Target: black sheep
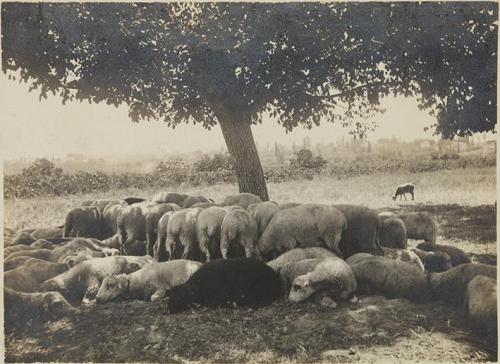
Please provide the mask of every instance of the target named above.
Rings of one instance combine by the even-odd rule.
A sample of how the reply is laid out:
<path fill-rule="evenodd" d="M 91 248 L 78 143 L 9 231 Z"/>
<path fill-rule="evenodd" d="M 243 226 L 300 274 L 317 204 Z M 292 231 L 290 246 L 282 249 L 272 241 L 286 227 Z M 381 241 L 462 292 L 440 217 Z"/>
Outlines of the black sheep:
<path fill-rule="evenodd" d="M 204 306 L 213 307 L 223 306 L 233 302 L 240 306 L 248 306 L 254 308 L 271 304 L 275 300 L 282 296 L 282 284 L 278 273 L 261 261 L 253 258 L 238 258 L 234 259 L 215 260 L 205 263 L 194 273 L 186 283 L 175 287 L 168 294 L 168 313 L 176 313 L 186 309 L 190 303 L 198 303 Z"/>
<path fill-rule="evenodd" d="M 453 267 L 463 264 L 471 263 L 470 259 L 465 252 L 458 248 L 452 246 L 436 244 L 424 242 L 418 245 L 417 248 L 421 250 L 428 251 L 441 252 L 445 253 L 449 255 L 451 259 L 451 263 Z"/>

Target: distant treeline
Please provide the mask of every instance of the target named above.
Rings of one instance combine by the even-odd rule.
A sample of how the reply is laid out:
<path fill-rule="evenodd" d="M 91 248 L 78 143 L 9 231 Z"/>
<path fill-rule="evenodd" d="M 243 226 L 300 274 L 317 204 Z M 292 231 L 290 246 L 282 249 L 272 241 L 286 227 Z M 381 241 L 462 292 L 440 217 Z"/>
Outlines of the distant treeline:
<path fill-rule="evenodd" d="M 111 190 L 132 188 L 145 189 L 172 189 L 178 186 L 191 186 L 236 183 L 233 160 L 228 154 L 217 154 L 212 157 L 205 155 L 198 161 L 192 164 L 181 161 L 159 163 L 154 171 L 146 173 L 108 173 L 99 171 L 94 173 L 84 172 L 68 173 L 47 159 L 38 159 L 20 173 L 4 176 L 4 198 L 26 198 L 42 196 L 104 192 Z M 487 167 L 496 166 L 495 155 L 485 156 L 462 156 L 455 154 L 434 155 L 428 158 L 390 159 L 367 155 L 361 156 L 351 160 L 341 159 L 326 160 L 320 156 L 314 156 L 309 149 L 301 149 L 285 165 L 265 168 L 265 178 L 268 183 L 277 183 L 293 180 L 312 179 L 316 176 L 327 176 L 341 179 L 379 173 L 409 172 L 413 173 L 472 167 Z"/>

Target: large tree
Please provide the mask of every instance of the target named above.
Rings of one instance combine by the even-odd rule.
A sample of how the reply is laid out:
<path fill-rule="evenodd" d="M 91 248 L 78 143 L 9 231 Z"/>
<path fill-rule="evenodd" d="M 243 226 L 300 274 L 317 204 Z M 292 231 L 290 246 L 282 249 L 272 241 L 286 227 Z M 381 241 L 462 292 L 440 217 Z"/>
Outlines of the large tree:
<path fill-rule="evenodd" d="M 240 191 L 252 192 L 268 200 L 263 172 L 251 131 L 251 124 L 260 122 L 263 115 L 269 113 L 288 131 L 301 124 L 308 127 L 319 124 L 321 120 L 336 121 L 365 133 L 367 123 L 352 121 L 377 112 L 380 98 L 389 94 L 417 97 L 421 107 L 436 115 L 436 131 L 446 137 L 493 130 L 496 122 L 497 4 L 492 2 L 450 3 L 343 3 L 126 3 L 37 3 L 2 3 L 2 71 L 19 71 L 22 80 L 29 82 L 44 98 L 48 92 L 58 93 L 64 102 L 76 99 L 115 105 L 127 104 L 132 121 L 162 119 L 170 128 L 182 122 L 192 122 L 209 128 L 219 124 L 230 153 L 235 159 Z"/>

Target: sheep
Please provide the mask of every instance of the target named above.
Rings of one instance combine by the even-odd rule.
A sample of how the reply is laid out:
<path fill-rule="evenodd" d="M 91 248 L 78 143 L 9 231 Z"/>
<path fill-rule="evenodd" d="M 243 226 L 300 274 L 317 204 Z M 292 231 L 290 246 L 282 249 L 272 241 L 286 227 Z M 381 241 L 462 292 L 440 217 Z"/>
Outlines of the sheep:
<path fill-rule="evenodd" d="M 65 264 L 54 263 L 34 258 L 32 258 L 27 260 L 24 264 L 14 269 L 4 273 L 4 285 L 19 292 L 35 292 L 40 291 L 40 284 L 44 281 L 65 272 L 67 268 Z"/>
<path fill-rule="evenodd" d="M 287 209 L 292 207 L 296 207 L 302 205 L 302 203 L 292 202 L 289 202 L 285 203 L 279 204 L 279 208 L 280 210 Z"/>
<path fill-rule="evenodd" d="M 146 199 L 138 197 L 128 196 L 130 197 L 126 197 L 123 199 L 128 205 L 132 205 L 137 203 L 141 203 L 146 201 Z"/>
<path fill-rule="evenodd" d="M 197 215 L 203 210 L 200 208 L 190 208 L 177 211 L 172 214 L 168 221 L 167 230 L 167 237 L 165 243 L 165 245 L 169 255 L 169 260 L 178 259 L 178 258 L 185 259 L 198 260 L 200 251 L 196 231 Z"/>
<path fill-rule="evenodd" d="M 185 194 L 181 194 L 173 192 L 159 192 L 159 193 L 155 195 L 151 201 L 154 203 L 174 203 L 182 207 L 184 200 L 189 196 Z"/>
<path fill-rule="evenodd" d="M 390 259 L 406 262 L 417 267 L 423 272 L 425 272 L 425 267 L 418 255 L 414 252 L 410 250 L 402 249 L 398 249 L 382 247 L 382 249 L 384 252 L 384 256 Z"/>
<path fill-rule="evenodd" d="M 198 203 L 214 203 L 214 201 L 206 198 L 207 197 L 201 196 L 188 196 L 184 201 L 182 205 L 182 208 L 189 208 Z"/>
<path fill-rule="evenodd" d="M 497 270 L 496 266 L 480 264 L 467 263 L 469 264 L 462 264 L 444 272 L 438 273 L 432 273 L 428 274 L 429 288 L 429 298 L 442 301 L 452 304 L 457 305 L 463 304 L 468 284 L 478 275 L 483 275 L 496 280 L 497 274 Z"/>
<path fill-rule="evenodd" d="M 214 259 L 222 258 L 220 247 L 221 226 L 225 216 L 226 216 L 227 210 L 221 207 L 215 206 L 207 208 L 200 212 L 197 218 L 197 222 L 196 227 L 200 250 L 205 254 L 207 262 Z"/>
<path fill-rule="evenodd" d="M 443 252 L 424 251 L 417 248 L 411 248 L 409 249 L 419 257 L 423 264 L 426 272 L 430 273 L 433 272 L 442 272 L 452 268 L 451 259 L 449 255 Z"/>
<path fill-rule="evenodd" d="M 257 225 L 258 237 L 262 235 L 274 215 L 279 209 L 278 205 L 274 202 L 269 201 L 255 204 L 254 208 L 250 212 L 255 220 Z"/>
<path fill-rule="evenodd" d="M 322 260 L 315 266 L 313 270 L 303 275 L 297 277 L 293 280 L 288 298 L 292 302 L 300 302 L 306 299 L 316 292 L 323 290 L 328 290 L 329 295 L 332 295 L 334 300 L 346 300 L 352 296 L 356 290 L 357 284 L 354 274 L 350 266 L 343 260 L 337 257 L 330 257 Z"/>
<path fill-rule="evenodd" d="M 307 258 L 309 259 L 304 259 L 288 264 L 281 269 L 279 271 L 283 286 L 285 296 L 288 297 L 292 283 L 296 278 L 312 271 L 324 258 Z"/>
<path fill-rule="evenodd" d="M 340 250 L 346 259 L 352 255 L 363 252 L 375 255 L 382 255 L 384 254 L 380 246 L 379 239 L 379 220 L 376 212 L 368 208 L 363 206 L 339 204 L 340 205 L 332 205 L 341 212 L 345 217 L 347 226 L 342 235 L 339 245 Z"/>
<path fill-rule="evenodd" d="M 450 257 L 452 266 L 454 267 L 463 264 L 471 263 L 471 259 L 467 255 L 465 252 L 458 248 L 452 246 L 446 245 L 426 243 L 422 243 L 417 246 L 417 250 L 418 249 L 429 252 L 433 251 L 434 252 L 441 252 L 445 253 Z"/>
<path fill-rule="evenodd" d="M 148 207 L 145 217 L 146 244 L 146 251 L 150 256 L 154 256 L 154 244 L 156 241 L 158 233 L 158 223 L 161 217 L 166 213 L 170 211 L 177 211 L 181 208 L 177 204 L 169 203 L 163 203 Z"/>
<path fill-rule="evenodd" d="M 234 252 L 242 247 L 247 258 L 260 256 L 256 243 L 257 245 L 258 234 L 257 225 L 254 218 L 245 210 L 236 208 L 229 211 L 224 217 L 221 226 L 220 250 L 223 258 L 226 259 L 230 256 L 235 256 Z"/>
<path fill-rule="evenodd" d="M 45 321 L 70 315 L 76 312 L 76 311 L 59 292 L 33 293 L 22 293 L 6 287 L 5 286 L 4 291 L 5 325 L 6 332 L 11 332 L 18 328 L 24 328 L 27 321 L 36 320 Z"/>
<path fill-rule="evenodd" d="M 379 215 L 380 223 L 379 227 L 380 245 L 384 247 L 402 249 L 407 249 L 407 232 L 406 227 L 403 221 L 396 217 L 390 217 L 384 218 Z"/>
<path fill-rule="evenodd" d="M 319 258 L 336 257 L 336 255 L 331 251 L 325 248 L 319 247 L 312 247 L 308 248 L 298 248 L 290 250 L 281 255 L 275 259 L 268 262 L 267 263 L 272 269 L 279 273 L 284 269 L 291 265 L 304 259 Z"/>
<path fill-rule="evenodd" d="M 397 215 L 404 223 L 406 227 L 408 239 L 424 240 L 430 243 L 436 243 L 437 227 L 437 223 L 435 217 L 427 212 L 416 212 L 414 213 L 402 213 Z"/>
<path fill-rule="evenodd" d="M 399 196 L 401 201 L 402 197 L 400 196 L 404 196 L 406 201 L 406 193 L 407 193 L 411 194 L 412 198 L 413 201 L 414 199 L 414 188 L 415 188 L 414 184 L 410 183 L 408 183 L 397 186 L 396 190 L 391 198 L 395 201 L 398 195 Z"/>
<path fill-rule="evenodd" d="M 5 260 L 4 263 L 4 272 L 6 272 L 14 269 L 18 267 L 23 265 L 24 263 L 30 259 L 35 259 L 29 256 L 19 256 L 21 257 L 10 258 Z"/>
<path fill-rule="evenodd" d="M 497 284 L 496 280 L 486 276 L 479 275 L 470 281 L 467 287 L 465 295 L 465 313 L 466 321 L 473 331 L 489 340 L 492 344 L 497 345 L 498 340 L 497 331 Z"/>
<path fill-rule="evenodd" d="M 149 264 L 138 270 L 129 274 L 111 275 L 104 278 L 96 296 L 96 303 L 104 303 L 112 301 L 122 300 L 128 298 L 155 301 L 165 296 L 168 290 L 178 285 L 185 283 L 189 278 L 201 265 L 201 263 L 187 260 L 176 260 L 167 262 Z"/>
<path fill-rule="evenodd" d="M 388 298 L 405 298 L 417 302 L 425 300 L 428 287 L 426 276 L 422 270 L 412 265 L 405 262 L 393 260 L 382 256 L 375 256 L 364 253 L 360 253 L 352 256 L 345 261 L 350 265 L 358 283 L 357 293 L 362 294 L 380 294 Z"/>
<path fill-rule="evenodd" d="M 172 288 L 169 293 L 167 307 L 168 312 L 172 314 L 185 310 L 190 304 L 195 303 L 210 307 L 216 307 L 226 305 L 231 302 L 235 302 L 239 306 L 246 306 L 255 308 L 268 305 L 282 296 L 282 285 L 279 275 L 263 262 L 253 258 L 216 259 L 204 264 L 183 284 Z"/>
<path fill-rule="evenodd" d="M 41 239 L 46 239 L 44 240 L 55 238 L 62 238 L 64 233 L 63 229 L 64 225 L 61 227 L 56 227 L 38 228 L 33 231 L 30 233 L 36 240 Z"/>
<path fill-rule="evenodd" d="M 104 207 L 102 214 L 101 221 L 101 235 L 103 239 L 106 239 L 113 236 L 118 233 L 117 224 L 117 219 L 119 215 L 125 206 L 122 204 L 109 204 Z"/>
<path fill-rule="evenodd" d="M 153 247 L 153 256 L 156 262 L 160 262 L 168 260 L 169 258 L 166 245 L 165 246 L 167 235 L 168 221 L 175 211 L 169 211 L 162 216 L 158 222 L 157 233 L 157 238 L 155 243 Z"/>
<path fill-rule="evenodd" d="M 258 196 L 251 193 L 241 193 L 239 194 L 226 196 L 221 206 L 225 206 L 238 205 L 246 209 L 250 204 L 263 202 L 259 196 Z"/>
<path fill-rule="evenodd" d="M 146 243 L 145 218 L 149 207 L 145 204 L 138 204 L 130 205 L 122 209 L 117 218 L 117 231 L 120 237 L 120 250 L 122 254 L 135 255 L 142 255 L 146 254 Z"/>
<path fill-rule="evenodd" d="M 103 249 L 99 246 L 97 242 L 92 239 L 80 238 L 76 238 L 65 244 L 57 247 L 51 250 L 47 249 L 34 249 L 17 251 L 9 254 L 8 259 L 12 259 L 17 257 L 28 256 L 53 262 L 60 262 L 60 260 L 69 255 L 73 255 L 83 250 L 88 250 L 96 252 L 103 253 Z"/>
<path fill-rule="evenodd" d="M 70 210 L 66 216 L 64 227 L 64 237 L 91 237 L 100 239 L 103 238 L 101 228 L 101 221 L 102 215 L 97 206 L 90 206 L 88 207 L 78 207 Z"/>
<path fill-rule="evenodd" d="M 83 299 L 88 300 L 95 298 L 104 277 L 109 274 L 131 273 L 141 268 L 147 264 L 153 263 L 154 259 L 148 256 L 139 257 L 135 256 L 109 256 L 111 257 L 95 258 L 79 263 L 67 271 L 43 282 L 40 286 L 43 291 L 56 291 L 61 293 L 67 299 L 71 302 L 75 302 L 80 303 Z"/>
<path fill-rule="evenodd" d="M 277 211 L 272 218 L 261 237 L 259 238 L 258 245 L 261 255 L 268 257 L 274 254 L 281 254 L 294 248 L 303 248 L 317 246 L 324 246 L 330 249 L 340 256 L 339 244 L 341 237 L 347 226 L 346 219 L 342 213 L 333 206 L 318 204 L 304 204 L 299 206 Z"/>

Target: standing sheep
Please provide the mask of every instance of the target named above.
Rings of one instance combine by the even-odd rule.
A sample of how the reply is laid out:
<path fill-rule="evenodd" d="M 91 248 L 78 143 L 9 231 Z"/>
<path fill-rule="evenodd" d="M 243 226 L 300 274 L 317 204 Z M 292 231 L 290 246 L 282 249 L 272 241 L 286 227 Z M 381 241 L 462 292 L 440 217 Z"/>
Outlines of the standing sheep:
<path fill-rule="evenodd" d="M 259 196 L 249 193 L 241 193 L 239 194 L 226 196 L 221 206 L 225 206 L 238 205 L 246 209 L 250 204 L 263 202 Z"/>
<path fill-rule="evenodd" d="M 256 222 L 257 226 L 258 234 L 258 238 L 262 235 L 274 215 L 279 209 L 278 205 L 273 202 L 267 201 L 255 205 L 255 206 L 251 212 Z"/>
<path fill-rule="evenodd" d="M 412 239 L 420 240 L 424 240 L 430 243 L 436 243 L 437 228 L 437 224 L 436 220 L 434 216 L 427 212 L 415 212 L 413 213 L 402 213 L 397 215 L 404 223 L 406 227 L 407 233 L 407 238 Z"/>
<path fill-rule="evenodd" d="M 117 219 L 119 215 L 125 206 L 122 204 L 108 204 L 104 209 L 102 215 L 102 238 L 105 239 L 109 238 L 115 235 L 118 231 L 117 226 Z"/>
<path fill-rule="evenodd" d="M 188 196 L 184 201 L 182 205 L 183 208 L 189 208 L 198 203 L 214 203 L 214 201 L 212 200 L 210 200 L 203 196 Z"/>
<path fill-rule="evenodd" d="M 401 201 L 402 197 L 400 196 L 404 196 L 406 201 L 406 193 L 407 193 L 411 194 L 412 198 L 413 201 L 414 199 L 414 188 L 415 188 L 414 184 L 410 183 L 406 183 L 406 184 L 399 185 L 391 198 L 395 201 L 398 195 L 399 196 Z"/>
<path fill-rule="evenodd" d="M 305 204 L 297 206 L 282 210 L 276 212 L 259 240 L 258 245 L 260 252 L 264 257 L 268 257 L 273 254 L 278 255 L 294 248 L 302 248 L 318 246 L 323 246 L 328 248 L 340 256 L 339 244 L 342 235 L 346 228 L 346 220 L 343 214 L 333 206 L 318 204 Z"/>
<path fill-rule="evenodd" d="M 126 207 L 119 213 L 117 220 L 117 230 L 120 237 L 121 253 L 125 255 L 146 255 L 146 243 L 145 220 L 148 209 L 147 204 L 135 204 Z"/>
<path fill-rule="evenodd" d="M 166 245 L 167 233 L 168 225 L 168 221 L 175 211 L 169 211 L 162 216 L 158 222 L 157 233 L 157 238 L 155 243 L 153 249 L 154 254 L 153 254 L 155 261 L 160 262 L 165 261 L 169 259 L 168 253 Z"/>
<path fill-rule="evenodd" d="M 163 203 L 161 204 L 156 204 L 148 207 L 145 218 L 146 245 L 146 251 L 150 256 L 154 255 L 153 247 L 156 241 L 158 233 L 158 224 L 161 217 L 166 213 L 170 211 L 177 211 L 181 208 L 177 205 L 172 203 Z"/>
<path fill-rule="evenodd" d="M 364 206 L 350 205 L 341 204 L 343 205 L 333 205 L 345 216 L 347 228 L 342 236 L 339 246 L 341 251 L 346 259 L 352 255 L 363 252 L 375 255 L 382 255 L 384 254 L 380 246 L 379 239 L 379 220 L 376 212 Z"/>
<path fill-rule="evenodd" d="M 254 219 L 246 210 L 240 209 L 232 209 L 227 213 L 222 222 L 221 229 L 220 250 L 223 258 L 226 259 L 230 256 L 234 256 L 233 251 L 241 246 L 243 249 L 247 258 L 256 257 L 260 257 L 257 245 L 258 234 L 257 225 Z"/>
<path fill-rule="evenodd" d="M 384 247 L 400 249 L 407 249 L 407 232 L 406 227 L 403 221 L 396 217 L 390 217 L 384 218 L 379 215 L 380 223 L 379 229 L 380 241 L 380 245 Z"/>
<path fill-rule="evenodd" d="M 95 205 L 90 207 L 77 207 L 68 212 L 66 216 L 64 228 L 64 237 L 91 237 L 99 239 L 103 238 L 101 230 L 101 221 L 102 215 L 99 209 Z"/>
<path fill-rule="evenodd" d="M 222 258 L 220 247 L 221 228 L 225 215 L 226 217 L 227 210 L 221 207 L 216 206 L 212 206 L 200 212 L 197 219 L 197 233 L 200 249 L 205 254 L 207 261 Z"/>
<path fill-rule="evenodd" d="M 165 244 L 170 260 L 177 259 L 184 259 L 199 260 L 199 245 L 196 231 L 197 215 L 203 210 L 200 208 L 191 208 L 187 209 L 184 209 L 174 212 L 169 219 L 167 227 L 167 236 Z"/>
<path fill-rule="evenodd" d="M 185 194 L 181 194 L 173 192 L 159 192 L 159 193 L 155 195 L 151 201 L 154 203 L 174 203 L 180 206 L 182 206 L 184 202 L 184 200 L 189 196 Z"/>

